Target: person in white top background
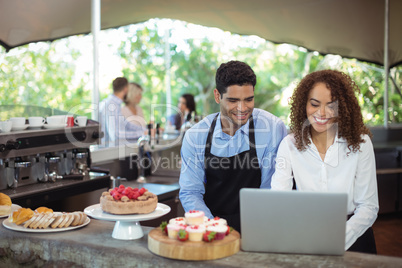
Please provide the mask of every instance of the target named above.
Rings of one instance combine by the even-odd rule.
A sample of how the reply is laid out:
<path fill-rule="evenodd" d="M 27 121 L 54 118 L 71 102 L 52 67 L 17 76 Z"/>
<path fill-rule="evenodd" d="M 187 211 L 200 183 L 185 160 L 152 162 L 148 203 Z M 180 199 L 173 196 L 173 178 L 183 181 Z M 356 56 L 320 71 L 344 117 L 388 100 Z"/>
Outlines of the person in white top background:
<path fill-rule="evenodd" d="M 139 84 L 132 82 L 130 83 L 129 83 L 127 95 L 125 96 L 124 101 L 126 105 L 122 107 L 121 111 L 123 116 L 131 123 L 134 124 L 141 126 L 146 129 L 146 120 L 145 122 L 143 111 L 139 104 L 142 98 L 143 89 Z"/>
<path fill-rule="evenodd" d="M 349 76 L 341 72 L 332 70 L 322 70 L 310 74 L 303 78 L 295 90 L 291 98 L 290 134 L 284 138 L 279 147 L 275 167 L 275 171 L 271 183 L 272 190 L 291 190 L 295 181 L 297 191 L 333 192 L 344 192 L 348 194 L 348 218 L 346 226 L 345 250 L 377 254 L 373 231 L 371 227 L 376 220 L 379 207 L 378 200 L 375 159 L 370 130 L 364 124 L 360 108 L 355 93 L 359 92 L 359 88 Z"/>
<path fill-rule="evenodd" d="M 128 91 L 128 82 L 126 78 L 122 77 L 119 77 L 113 80 L 113 93 L 99 103 L 99 122 L 104 136 L 102 139 L 102 145 L 108 147 L 121 145 L 130 140 L 136 140 L 146 132 L 146 127 L 128 122 L 122 114 L 121 110 L 121 106 Z"/>

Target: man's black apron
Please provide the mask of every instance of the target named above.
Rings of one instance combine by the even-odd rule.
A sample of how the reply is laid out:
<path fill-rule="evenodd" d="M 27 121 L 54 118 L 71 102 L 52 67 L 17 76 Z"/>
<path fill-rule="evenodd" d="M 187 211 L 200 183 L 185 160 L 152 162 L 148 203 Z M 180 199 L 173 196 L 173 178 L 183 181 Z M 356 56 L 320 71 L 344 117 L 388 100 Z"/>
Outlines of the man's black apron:
<path fill-rule="evenodd" d="M 254 123 L 252 117 L 249 118 L 249 139 L 250 149 L 232 157 L 218 157 L 211 154 L 212 137 L 218 116 L 217 115 L 211 125 L 207 139 L 205 149 L 205 169 L 206 179 L 204 200 L 213 215 L 226 219 L 228 221 L 228 225 L 240 232 L 240 215 L 239 192 L 241 188 L 259 188 L 261 184 L 261 172 L 255 147 Z"/>

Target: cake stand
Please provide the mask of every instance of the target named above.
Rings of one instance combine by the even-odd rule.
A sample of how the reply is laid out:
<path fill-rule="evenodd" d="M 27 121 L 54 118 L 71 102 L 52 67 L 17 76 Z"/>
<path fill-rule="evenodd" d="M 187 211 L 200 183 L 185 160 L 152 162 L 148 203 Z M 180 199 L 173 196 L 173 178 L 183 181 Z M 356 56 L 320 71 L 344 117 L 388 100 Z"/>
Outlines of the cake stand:
<path fill-rule="evenodd" d="M 91 217 L 99 220 L 114 221 L 116 222 L 113 230 L 112 237 L 116 239 L 125 240 L 133 240 L 138 239 L 144 236 L 140 221 L 151 220 L 162 216 L 170 212 L 171 208 L 167 205 L 160 203 L 158 203 L 156 208 L 153 212 L 146 214 L 119 215 L 110 214 L 102 211 L 100 204 L 96 204 L 85 208 L 84 212 Z"/>

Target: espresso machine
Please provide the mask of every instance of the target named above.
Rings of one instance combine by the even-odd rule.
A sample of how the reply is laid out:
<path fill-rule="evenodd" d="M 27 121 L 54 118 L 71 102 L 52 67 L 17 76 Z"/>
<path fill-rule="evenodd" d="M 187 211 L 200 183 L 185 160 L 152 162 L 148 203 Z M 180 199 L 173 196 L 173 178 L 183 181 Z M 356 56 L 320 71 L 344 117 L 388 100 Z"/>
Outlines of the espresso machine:
<path fill-rule="evenodd" d="M 101 136 L 99 125 L 96 121 L 89 120 L 87 126 L 81 127 L 76 126 L 72 127 L 66 127 L 55 129 L 28 129 L 20 131 L 14 131 L 6 133 L 0 133 L 0 190 L 9 189 L 19 189 L 24 186 L 42 183 L 53 183 L 64 180 L 88 180 L 94 178 L 90 176 L 91 170 L 91 159 L 89 146 L 99 144 Z M 107 174 L 99 174 L 104 177 Z"/>

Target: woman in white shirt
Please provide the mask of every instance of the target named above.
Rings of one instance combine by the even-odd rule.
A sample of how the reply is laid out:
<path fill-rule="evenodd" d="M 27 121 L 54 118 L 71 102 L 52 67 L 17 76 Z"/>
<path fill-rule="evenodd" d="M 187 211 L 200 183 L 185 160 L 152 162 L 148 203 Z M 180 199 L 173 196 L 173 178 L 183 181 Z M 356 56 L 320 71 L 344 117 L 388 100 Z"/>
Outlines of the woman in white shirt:
<path fill-rule="evenodd" d="M 295 181 L 297 190 L 302 191 L 333 192 L 344 192 L 348 194 L 348 217 L 346 228 L 345 250 L 356 251 L 370 253 L 376 253 L 376 249 L 374 237 L 371 227 L 376 219 L 379 207 L 378 202 L 375 161 L 373 146 L 370 138 L 371 134 L 368 128 L 364 125 L 359 105 L 355 94 L 359 89 L 349 76 L 341 72 L 330 70 L 324 70 L 311 73 L 302 80 L 295 90 L 291 99 L 290 134 L 282 141 L 279 147 L 276 162 L 276 170 L 272 178 L 271 184 L 272 190 L 291 190 Z"/>
<path fill-rule="evenodd" d="M 131 82 L 130 84 L 129 82 L 129 88 L 126 96 L 124 99 L 125 104 L 126 104 L 121 110 L 121 112 L 128 122 L 138 125 L 143 126 L 145 130 L 146 128 L 146 120 L 145 122 L 143 111 L 139 105 L 140 102 L 142 98 L 142 94 L 143 90 L 141 86 L 139 84 Z"/>

